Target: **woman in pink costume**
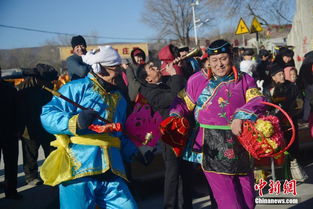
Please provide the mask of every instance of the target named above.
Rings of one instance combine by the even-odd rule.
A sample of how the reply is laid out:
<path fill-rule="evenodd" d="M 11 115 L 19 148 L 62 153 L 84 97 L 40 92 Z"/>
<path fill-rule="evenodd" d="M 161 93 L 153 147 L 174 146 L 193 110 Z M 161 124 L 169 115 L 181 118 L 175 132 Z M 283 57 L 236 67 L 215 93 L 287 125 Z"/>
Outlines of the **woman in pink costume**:
<path fill-rule="evenodd" d="M 230 209 L 255 208 L 254 197 L 253 176 L 251 164 L 251 159 L 248 153 L 237 140 L 236 136 L 241 134 L 242 128 L 243 120 L 256 120 L 259 114 L 264 110 L 264 105 L 260 102 L 265 100 L 259 91 L 253 78 L 247 74 L 242 72 L 238 72 L 233 65 L 232 58 L 232 47 L 226 40 L 217 40 L 210 45 L 207 50 L 210 67 L 207 72 L 202 71 L 198 72 L 191 76 L 187 83 L 186 89 L 180 92 L 171 109 L 170 115 L 180 117 L 187 116 L 193 113 L 195 119 L 199 125 L 199 129 L 196 137 L 190 150 L 186 149 L 185 159 L 192 161 L 201 163 L 203 171 L 215 197 L 219 209 Z"/>

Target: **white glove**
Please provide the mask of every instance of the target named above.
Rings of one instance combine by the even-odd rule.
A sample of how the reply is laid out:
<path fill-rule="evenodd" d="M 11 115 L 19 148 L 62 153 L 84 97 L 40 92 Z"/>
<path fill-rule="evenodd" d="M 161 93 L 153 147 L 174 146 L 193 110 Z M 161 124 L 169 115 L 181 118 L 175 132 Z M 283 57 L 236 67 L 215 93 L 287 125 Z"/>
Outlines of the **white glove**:
<path fill-rule="evenodd" d="M 263 86 L 264 80 L 257 80 L 256 82 L 257 86 L 260 90 L 260 92 L 263 92 Z"/>
<path fill-rule="evenodd" d="M 80 56 L 82 57 L 83 62 L 88 64 L 92 66 L 93 72 L 98 73 L 102 72 L 101 71 L 101 67 L 100 64 L 96 63 L 94 64 L 90 64 L 94 58 L 95 53 L 99 52 L 100 49 L 98 48 L 87 52 L 86 55 L 85 55 Z"/>
<path fill-rule="evenodd" d="M 98 49 L 94 49 L 90 51 L 86 51 L 88 52 L 86 54 L 81 56 L 84 63 L 91 65 L 95 64 L 97 60 L 96 61 L 95 57 L 96 59 L 95 54 L 100 51 L 100 48 L 96 48 Z"/>

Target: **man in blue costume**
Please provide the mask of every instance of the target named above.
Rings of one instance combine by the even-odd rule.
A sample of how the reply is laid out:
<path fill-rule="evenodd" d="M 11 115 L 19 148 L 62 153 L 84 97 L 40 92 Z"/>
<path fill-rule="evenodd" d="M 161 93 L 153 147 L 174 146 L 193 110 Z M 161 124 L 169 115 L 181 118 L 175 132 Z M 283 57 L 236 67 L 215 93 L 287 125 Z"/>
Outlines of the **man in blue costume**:
<path fill-rule="evenodd" d="M 84 58 L 84 61 L 91 65 L 93 70 L 84 78 L 73 81 L 63 86 L 59 91 L 63 95 L 77 103 L 89 109 L 87 110 L 82 110 L 67 102 L 55 96 L 51 102 L 44 106 L 41 117 L 42 124 L 47 131 L 57 136 L 57 140 L 51 143 L 58 148 L 47 159 L 41 169 L 41 176 L 46 184 L 53 185 L 59 184 L 60 198 L 61 209 L 67 209 L 71 208 L 80 209 L 94 209 L 96 204 L 102 208 L 112 208 L 129 209 L 138 208 L 129 190 L 125 181 L 125 173 L 123 160 L 130 161 L 138 152 L 136 147 L 120 132 L 108 132 L 99 134 L 88 129 L 91 124 L 102 125 L 105 123 L 95 117 L 98 115 L 111 122 L 124 124 L 126 117 L 127 102 L 121 93 L 116 81 L 119 74 L 119 66 L 121 63 L 121 58 L 115 49 L 110 46 L 99 47 L 100 49 Z"/>

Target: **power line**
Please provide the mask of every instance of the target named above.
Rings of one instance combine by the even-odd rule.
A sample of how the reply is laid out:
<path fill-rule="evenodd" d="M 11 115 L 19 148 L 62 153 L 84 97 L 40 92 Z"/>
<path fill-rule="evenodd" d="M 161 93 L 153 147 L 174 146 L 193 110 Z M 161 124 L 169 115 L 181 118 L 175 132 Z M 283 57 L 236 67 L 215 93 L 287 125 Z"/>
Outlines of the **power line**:
<path fill-rule="evenodd" d="M 65 33 L 61 32 L 50 31 L 38 29 L 24 27 L 12 26 L 0 24 L 0 27 L 14 29 L 22 30 L 27 31 L 38 32 L 52 34 L 60 35 L 75 36 L 80 34 Z M 138 38 L 131 38 L 113 37 L 105 36 L 87 35 L 81 34 L 82 36 L 91 38 L 108 39 L 125 40 L 167 40 L 165 39 L 156 39 Z"/>

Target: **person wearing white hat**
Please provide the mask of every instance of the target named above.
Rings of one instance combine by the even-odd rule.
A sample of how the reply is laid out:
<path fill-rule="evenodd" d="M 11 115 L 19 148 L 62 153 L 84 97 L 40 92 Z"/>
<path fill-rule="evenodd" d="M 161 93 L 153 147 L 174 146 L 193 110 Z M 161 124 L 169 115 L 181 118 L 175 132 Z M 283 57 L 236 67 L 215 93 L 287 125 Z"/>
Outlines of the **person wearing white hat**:
<path fill-rule="evenodd" d="M 83 62 L 91 66 L 91 74 L 98 74 L 98 76 L 102 77 L 109 82 L 110 82 L 117 87 L 128 102 L 130 101 L 128 93 L 127 82 L 126 76 L 122 74 L 123 69 L 121 68 L 122 60 L 118 52 L 111 46 L 107 45 L 105 46 L 100 46 L 96 49 L 93 50 L 86 53 L 86 55 L 82 55 Z M 127 111 L 131 111 L 128 108 Z"/>
<path fill-rule="evenodd" d="M 97 205 L 102 208 L 132 209 L 138 208 L 129 190 L 125 181 L 126 177 L 123 161 L 131 161 L 133 157 L 138 155 L 138 150 L 131 141 L 124 136 L 123 132 L 113 131 L 102 133 L 98 133 L 90 129 L 90 125 L 104 125 L 106 123 L 96 118 L 100 116 L 111 123 L 119 123 L 124 124 L 126 117 L 127 102 L 120 90 L 116 79 L 119 74 L 119 66 L 121 63 L 121 58 L 117 51 L 110 46 L 101 46 L 99 49 L 82 56 L 83 61 L 92 66 L 92 71 L 84 78 L 70 82 L 61 87 L 59 92 L 73 101 L 89 109 L 82 110 L 58 97 L 54 97 L 42 110 L 41 119 L 44 128 L 49 132 L 53 134 L 57 134 L 57 140 L 52 143 L 58 148 L 51 153 L 41 168 L 41 176 L 45 184 L 54 186 L 59 184 L 60 200 L 60 209 L 89 209 L 93 208 Z"/>

